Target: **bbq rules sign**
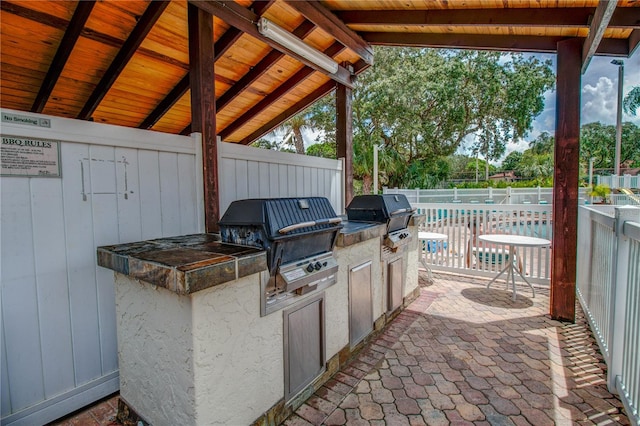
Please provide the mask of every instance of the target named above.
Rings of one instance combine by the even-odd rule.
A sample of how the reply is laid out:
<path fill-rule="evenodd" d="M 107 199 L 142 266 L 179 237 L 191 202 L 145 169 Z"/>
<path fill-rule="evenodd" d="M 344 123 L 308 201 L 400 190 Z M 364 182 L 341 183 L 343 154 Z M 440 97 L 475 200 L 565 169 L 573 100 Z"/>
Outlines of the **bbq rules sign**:
<path fill-rule="evenodd" d="M 61 177 L 60 158 L 60 142 L 52 140 L 8 136 L 2 135 L 0 148 L 1 160 L 1 176 L 40 177 Z"/>

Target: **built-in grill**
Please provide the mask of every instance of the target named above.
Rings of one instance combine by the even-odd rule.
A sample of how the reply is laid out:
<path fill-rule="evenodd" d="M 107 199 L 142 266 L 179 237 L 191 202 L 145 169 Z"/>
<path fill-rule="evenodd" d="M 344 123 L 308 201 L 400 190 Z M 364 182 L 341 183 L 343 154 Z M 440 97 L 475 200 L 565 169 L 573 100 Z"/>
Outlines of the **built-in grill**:
<path fill-rule="evenodd" d="M 346 209 L 347 215 L 349 221 L 363 221 L 370 222 L 385 223 L 387 227 L 387 233 L 383 241 L 384 245 L 394 250 L 401 246 L 406 245 L 411 239 L 411 235 L 407 228 L 410 219 L 415 210 L 412 208 L 405 195 L 401 194 L 385 194 L 381 195 L 365 195 L 355 196 Z"/>
<path fill-rule="evenodd" d="M 386 224 L 387 232 L 381 243 L 381 260 L 383 264 L 383 281 L 386 286 L 386 298 L 387 312 L 391 313 L 396 312 L 403 302 L 406 273 L 408 243 L 413 239 L 408 227 L 409 221 L 415 210 L 411 206 L 406 197 L 401 194 L 384 194 L 382 195 L 363 195 L 354 197 L 346 210 L 349 221 L 359 221 L 374 222 Z"/>
<path fill-rule="evenodd" d="M 269 276 L 264 293 L 266 305 L 272 304 L 283 298 L 287 298 L 289 293 L 303 294 L 316 288 L 319 283 L 335 283 L 338 264 L 332 253 L 339 232 L 342 227 L 341 220 L 336 214 L 328 199 L 321 197 L 300 198 L 249 199 L 233 201 L 219 222 L 222 242 L 257 247 L 267 251 L 267 261 Z"/>

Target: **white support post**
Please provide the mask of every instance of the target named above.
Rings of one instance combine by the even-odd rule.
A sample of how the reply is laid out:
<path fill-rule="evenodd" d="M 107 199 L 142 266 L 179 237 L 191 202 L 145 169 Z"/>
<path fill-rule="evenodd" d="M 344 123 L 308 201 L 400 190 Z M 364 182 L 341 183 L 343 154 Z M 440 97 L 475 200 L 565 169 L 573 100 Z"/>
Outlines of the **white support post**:
<path fill-rule="evenodd" d="M 610 392 L 618 394 L 620 392 L 616 387 L 616 377 L 621 374 L 624 345 L 627 289 L 628 279 L 630 239 L 624 235 L 623 230 L 625 221 L 640 221 L 640 214 L 638 208 L 633 206 L 615 206 L 615 216 L 616 220 L 615 224 L 616 242 L 614 246 L 613 258 L 615 261 L 612 285 L 613 285 L 613 292 L 614 302 L 610 324 L 611 341 L 610 354 L 610 365 L 608 366 L 607 381 L 607 385 Z"/>
<path fill-rule="evenodd" d="M 378 176 L 379 172 L 378 165 L 378 146 L 374 144 L 373 149 L 373 168 L 374 166 L 373 173 L 373 195 L 378 194 Z"/>
<path fill-rule="evenodd" d="M 509 185 L 506 189 L 506 202 L 507 204 L 511 204 L 512 203 L 511 196 L 511 189 L 512 189 Z"/>

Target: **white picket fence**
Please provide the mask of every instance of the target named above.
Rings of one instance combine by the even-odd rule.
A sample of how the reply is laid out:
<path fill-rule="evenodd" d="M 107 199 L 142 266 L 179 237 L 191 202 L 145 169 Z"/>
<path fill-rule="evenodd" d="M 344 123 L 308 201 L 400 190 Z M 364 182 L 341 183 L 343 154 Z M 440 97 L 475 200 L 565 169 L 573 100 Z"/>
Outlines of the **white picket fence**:
<path fill-rule="evenodd" d="M 473 251 L 489 249 L 481 242 L 477 242 L 477 247 L 469 246 L 471 235 L 470 223 L 475 222 L 482 233 L 502 233 L 532 236 L 551 240 L 552 224 L 552 209 L 550 204 L 534 205 L 495 205 L 464 203 L 419 203 L 411 202 L 412 207 L 418 208 L 418 212 L 426 215 L 426 223 L 422 230 L 448 235 L 446 241 L 423 241 L 423 259 L 432 270 L 437 270 L 492 277 L 505 266 L 503 262 L 481 262 L 474 256 Z M 547 247 L 528 247 L 516 249 L 524 274 L 528 275 L 527 279 L 531 282 L 548 286 L 551 272 L 551 249 Z M 509 246 L 495 246 L 494 248 L 507 254 Z"/>
<path fill-rule="evenodd" d="M 578 231 L 577 276 L 577 290 L 578 298 L 591 326 L 607 365 L 607 383 L 610 390 L 619 394 L 631 422 L 637 426 L 640 422 L 640 323 L 640 208 L 628 206 L 622 207 L 594 207 L 581 206 L 579 210 Z"/>

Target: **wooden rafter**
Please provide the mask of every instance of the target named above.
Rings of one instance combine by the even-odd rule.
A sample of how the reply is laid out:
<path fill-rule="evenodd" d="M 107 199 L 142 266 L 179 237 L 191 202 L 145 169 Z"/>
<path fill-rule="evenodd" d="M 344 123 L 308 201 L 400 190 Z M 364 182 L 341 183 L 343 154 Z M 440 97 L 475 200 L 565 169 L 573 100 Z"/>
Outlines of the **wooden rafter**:
<path fill-rule="evenodd" d="M 590 28 L 589 33 L 583 45 L 582 54 L 582 67 L 581 72 L 584 74 L 592 58 L 595 54 L 602 39 L 605 31 L 617 6 L 617 1 L 604 0 L 600 0 L 595 12 Z"/>
<path fill-rule="evenodd" d="M 326 75 L 336 81 L 351 87 L 351 77 L 349 72 L 343 67 L 339 67 L 336 73 L 329 73 L 321 67 L 309 60 L 297 54 L 286 47 L 260 34 L 255 23 L 260 18 L 255 13 L 233 2 L 223 2 L 212 0 L 189 0 L 189 3 L 194 5 L 218 17 L 227 23 L 260 40 L 271 47 L 284 53 L 309 67 Z"/>
<path fill-rule="evenodd" d="M 77 41 L 81 34 L 87 20 L 88 19 L 95 4 L 95 1 L 84 1 L 78 3 L 71 19 L 45 77 L 38 93 L 31 108 L 32 112 L 41 113 L 43 110 L 58 80 Z"/>
<path fill-rule="evenodd" d="M 369 65 L 373 64 L 373 51 L 370 45 L 356 33 L 350 29 L 339 19 L 331 12 L 324 7 L 318 2 L 308 1 L 286 0 L 287 4 L 299 12 L 308 19 L 319 27 L 323 29 L 329 34 L 333 35 L 338 41 L 355 52 L 363 60 Z"/>
<path fill-rule="evenodd" d="M 81 111 L 77 116 L 78 119 L 86 120 L 90 117 L 127 64 L 149 32 L 153 27 L 171 1 L 155 1 L 149 3 L 149 5 L 131 33 L 96 87 L 85 104 Z"/>
<path fill-rule="evenodd" d="M 406 46 L 440 48 L 457 48 L 481 50 L 497 50 L 527 52 L 554 53 L 557 51 L 557 43 L 568 38 L 559 36 L 550 36 L 546 37 L 540 36 L 494 35 L 460 34 L 404 33 L 381 32 L 363 33 L 364 38 L 373 45 Z M 629 56 L 629 47 L 626 39 L 606 39 L 601 42 L 597 50 L 597 54 L 616 56 Z"/>
<path fill-rule="evenodd" d="M 378 11 L 369 10 L 361 11 L 339 11 L 334 14 L 348 25 L 396 25 L 405 27 L 409 26 L 453 26 L 494 27 L 498 26 L 519 27 L 564 27 L 587 28 L 596 9 L 572 7 L 570 8 L 554 8 L 550 9 L 536 8 L 503 9 L 498 13 L 494 10 L 480 9 L 422 10 L 424 11 L 408 10 Z M 638 28 L 640 10 L 635 11 L 626 9 L 614 12 L 609 23 L 609 28 Z"/>
<path fill-rule="evenodd" d="M 248 136 L 241 140 L 239 143 L 245 145 L 250 144 L 262 136 L 263 136 L 277 127 L 292 116 L 303 110 L 322 97 L 328 94 L 335 88 L 335 84 L 331 81 L 329 81 L 320 87 L 312 92 L 267 123 Z M 353 66 L 356 75 L 367 69 L 370 66 L 361 60 Z"/>
<path fill-rule="evenodd" d="M 311 68 L 305 67 L 290 77 L 281 85 L 259 102 L 219 133 L 220 137 L 224 140 L 269 106 L 288 93 L 293 88 L 314 72 Z M 336 42 L 322 52 L 330 56 L 338 53 L 345 48 L 341 43 Z"/>
<path fill-rule="evenodd" d="M 218 112 L 226 106 L 241 93 L 261 76 L 275 63 L 285 55 L 281 51 L 273 50 L 259 62 L 235 84 L 226 91 L 223 95 L 218 98 L 216 105 Z M 312 23 L 306 20 L 294 30 L 293 34 L 302 39 L 308 35 L 316 26 Z"/>
<path fill-rule="evenodd" d="M 632 33 L 629 38 L 628 44 L 629 57 L 633 54 L 640 43 L 640 30 L 636 29 Z"/>

